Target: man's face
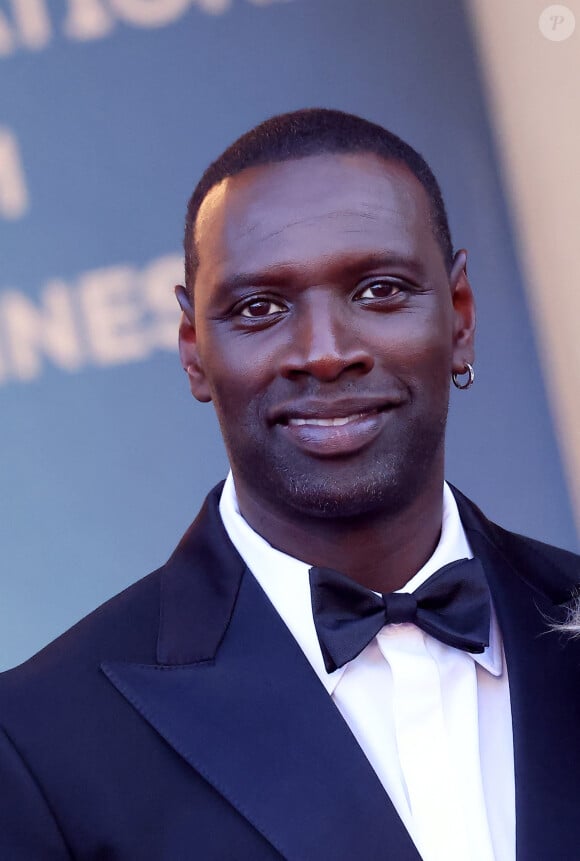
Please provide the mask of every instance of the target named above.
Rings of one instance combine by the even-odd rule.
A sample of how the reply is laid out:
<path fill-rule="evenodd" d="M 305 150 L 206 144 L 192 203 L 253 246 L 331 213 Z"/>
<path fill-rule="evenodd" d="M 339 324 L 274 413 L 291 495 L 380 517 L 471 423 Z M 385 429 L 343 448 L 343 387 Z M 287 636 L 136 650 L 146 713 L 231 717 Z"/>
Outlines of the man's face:
<path fill-rule="evenodd" d="M 451 372 L 472 360 L 473 310 L 471 294 L 462 265 L 456 266 L 450 278 L 432 229 L 428 195 L 406 167 L 369 154 L 331 154 L 248 169 L 213 188 L 203 203 L 197 220 L 195 237 L 199 258 L 193 310 L 184 316 L 180 336 L 183 363 L 189 370 L 192 392 L 201 401 L 214 401 L 240 499 L 249 498 L 282 514 L 353 517 L 398 511 L 442 478 L 444 434 Z"/>

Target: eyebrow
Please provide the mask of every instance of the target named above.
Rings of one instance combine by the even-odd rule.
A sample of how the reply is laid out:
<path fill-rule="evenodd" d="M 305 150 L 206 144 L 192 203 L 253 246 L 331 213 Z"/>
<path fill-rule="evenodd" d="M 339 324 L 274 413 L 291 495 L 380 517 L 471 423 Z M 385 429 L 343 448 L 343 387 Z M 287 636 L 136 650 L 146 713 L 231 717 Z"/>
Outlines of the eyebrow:
<path fill-rule="evenodd" d="M 367 269 L 378 269 L 382 268 L 403 270 L 419 278 L 425 276 L 425 269 L 423 264 L 417 258 L 393 253 L 386 252 L 371 254 L 361 255 L 359 260 L 354 261 L 350 264 L 347 262 L 344 267 L 349 273 L 354 274 Z"/>
<path fill-rule="evenodd" d="M 256 272 L 242 272 L 233 274 L 223 279 L 219 279 L 217 285 L 219 291 L 233 291 L 251 286 L 271 286 L 275 284 L 279 284 L 288 281 L 294 268 L 289 264 L 279 264 L 279 265 Z"/>
<path fill-rule="evenodd" d="M 425 269 L 422 263 L 415 258 L 393 253 L 362 254 L 355 260 L 337 260 L 336 267 L 351 277 L 355 277 L 365 271 L 384 268 L 389 269 L 398 269 L 419 279 L 425 278 Z M 286 283 L 296 275 L 296 265 L 289 261 L 255 272 L 238 272 L 219 280 L 217 287 L 220 292 L 225 291 L 231 292 L 251 286 L 259 287 L 280 285 Z"/>

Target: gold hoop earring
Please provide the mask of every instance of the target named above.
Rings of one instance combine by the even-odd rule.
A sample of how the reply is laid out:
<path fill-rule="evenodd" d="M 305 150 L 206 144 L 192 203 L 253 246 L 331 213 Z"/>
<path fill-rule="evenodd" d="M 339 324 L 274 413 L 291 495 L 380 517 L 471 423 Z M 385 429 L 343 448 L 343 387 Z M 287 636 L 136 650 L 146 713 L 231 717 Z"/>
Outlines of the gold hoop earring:
<path fill-rule="evenodd" d="M 472 386 L 475 378 L 475 374 L 473 366 L 469 363 L 465 361 L 465 368 L 463 372 L 459 373 L 454 371 L 452 374 L 452 381 L 456 388 L 460 390 L 466 390 Z M 458 378 L 464 374 L 468 374 L 468 377 L 466 381 L 462 383 Z"/>

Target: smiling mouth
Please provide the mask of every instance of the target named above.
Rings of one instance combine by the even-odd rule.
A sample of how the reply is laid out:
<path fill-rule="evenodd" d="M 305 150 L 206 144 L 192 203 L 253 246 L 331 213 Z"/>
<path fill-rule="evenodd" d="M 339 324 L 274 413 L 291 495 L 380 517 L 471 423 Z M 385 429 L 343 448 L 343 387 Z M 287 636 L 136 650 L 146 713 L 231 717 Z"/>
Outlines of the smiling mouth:
<path fill-rule="evenodd" d="M 312 408 L 312 415 L 288 414 L 279 420 L 277 424 L 293 443 L 307 455 L 324 458 L 351 455 L 372 444 L 389 421 L 389 417 L 395 404 L 390 403 L 382 405 L 356 408 L 354 404 L 349 408 L 357 411 L 344 415 L 349 407 L 337 408 L 337 412 L 343 412 L 343 415 L 320 415 L 321 410 Z"/>
<path fill-rule="evenodd" d="M 290 418 L 284 423 L 289 426 L 305 426 L 303 425 L 329 427 L 342 426 L 356 421 L 363 418 L 378 414 L 382 410 L 375 409 L 364 412 L 358 412 L 345 417 L 336 417 L 320 418 L 310 417 L 304 418 L 298 417 Z"/>

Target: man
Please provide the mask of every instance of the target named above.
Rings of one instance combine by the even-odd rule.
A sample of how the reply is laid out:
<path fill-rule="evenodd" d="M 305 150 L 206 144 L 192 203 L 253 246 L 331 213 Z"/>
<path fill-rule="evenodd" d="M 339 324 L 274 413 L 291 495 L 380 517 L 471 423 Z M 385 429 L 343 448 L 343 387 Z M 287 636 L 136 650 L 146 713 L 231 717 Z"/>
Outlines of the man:
<path fill-rule="evenodd" d="M 474 307 L 462 250 L 453 255 L 440 189 L 423 159 L 401 140 L 373 124 L 338 112 L 314 110 L 276 117 L 241 138 L 208 169 L 190 201 L 185 239 L 187 286 L 176 288 L 182 311 L 180 355 L 194 396 L 215 405 L 231 464 L 229 480 L 210 494 L 202 511 L 167 564 L 109 602 L 27 663 L 0 679 L 0 858 L 137 860 L 236 859 L 458 861 L 575 859 L 580 845 L 580 645 L 549 630 L 580 580 L 579 557 L 500 530 L 444 481 L 444 436 L 450 380 L 462 388 L 473 382 Z"/>

